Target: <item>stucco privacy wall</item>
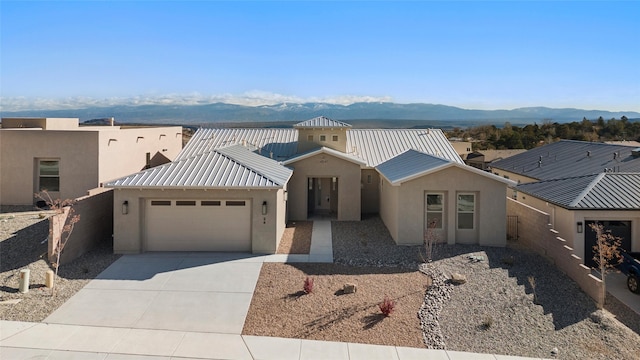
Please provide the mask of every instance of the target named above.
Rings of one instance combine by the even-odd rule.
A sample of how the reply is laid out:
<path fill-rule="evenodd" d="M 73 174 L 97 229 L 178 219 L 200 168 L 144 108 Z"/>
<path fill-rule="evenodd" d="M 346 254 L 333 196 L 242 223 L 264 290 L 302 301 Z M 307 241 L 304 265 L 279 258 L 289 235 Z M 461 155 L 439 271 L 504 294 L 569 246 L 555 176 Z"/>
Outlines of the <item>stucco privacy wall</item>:
<path fill-rule="evenodd" d="M 518 222 L 518 243 L 522 244 L 548 259 L 558 268 L 566 274 L 579 285 L 582 290 L 586 293 L 601 307 L 604 303 L 602 295 L 602 281 L 591 274 L 591 270 L 583 264 L 583 259 L 575 254 L 573 250 L 562 237 L 560 237 L 558 232 L 552 229 L 549 223 L 549 214 L 507 197 L 507 215 L 512 216 L 517 216 Z"/>
<path fill-rule="evenodd" d="M 326 154 L 318 154 L 313 156 L 299 160 L 287 165 L 287 167 L 293 168 L 294 172 L 288 184 L 289 194 L 289 220 L 307 220 L 308 178 L 323 178 L 338 177 L 338 221 L 359 221 L 361 217 L 361 172 L 360 165 Z"/>
<path fill-rule="evenodd" d="M 506 184 L 478 174 L 455 167 L 450 167 L 403 183 L 397 187 L 397 200 L 396 210 L 397 226 L 385 223 L 390 228 L 397 228 L 397 234 L 394 238 L 397 244 L 410 245 L 422 244 L 425 221 L 425 192 L 439 192 L 445 194 L 445 214 L 446 228 L 443 235 L 449 244 L 460 243 L 471 243 L 489 246 L 504 246 L 506 242 L 506 219 L 505 198 Z M 458 230 L 456 225 L 457 213 L 457 197 L 458 193 L 474 193 L 476 197 L 474 220 L 474 230 Z M 387 208 L 389 200 L 394 197 L 388 193 L 391 186 L 385 179 L 381 197 L 381 209 Z M 385 218 L 394 218 L 391 213 Z"/>
<path fill-rule="evenodd" d="M 20 205 L 30 205 L 35 202 L 34 193 L 38 191 L 37 186 L 37 159 L 59 159 L 60 192 L 49 192 L 53 198 L 72 199 L 86 195 L 87 190 L 98 186 L 98 149 L 97 144 L 98 132 L 18 129 L 3 129 L 0 133 L 0 162 L 2 169 L 0 176 L 0 200 L 1 204 Z"/>
<path fill-rule="evenodd" d="M 103 182 L 141 171 L 145 168 L 148 152 L 151 159 L 150 166 L 155 166 L 173 161 L 182 148 L 182 127 L 125 128 L 120 130 L 116 127 L 104 127 L 99 132 L 99 181 Z"/>
<path fill-rule="evenodd" d="M 75 215 L 80 215 L 80 221 L 76 223 L 72 233 L 70 235 L 61 254 L 60 263 L 64 264 L 72 261 L 86 252 L 97 246 L 101 242 L 106 241 L 110 242 L 112 237 L 113 223 L 113 191 L 110 189 L 99 188 L 91 191 L 92 194 L 77 199 L 73 207 Z M 55 262 L 54 254 L 53 250 L 61 237 L 60 230 L 62 230 L 62 225 L 67 219 L 68 211 L 63 214 L 54 215 L 49 218 L 48 254 L 50 262 Z"/>
<path fill-rule="evenodd" d="M 167 190 L 155 189 L 114 189 L 114 253 L 127 254 L 145 252 L 144 221 L 145 204 L 148 199 L 211 200 L 251 200 L 251 240 L 253 253 L 275 253 L 285 225 L 284 213 L 278 209 L 284 197 L 284 190 L 280 189 L 264 190 L 253 190 L 185 189 Z M 262 206 L 263 200 L 267 202 L 269 209 L 267 215 L 262 216 Z M 124 201 L 128 201 L 128 214 L 122 214 L 121 205 Z"/>

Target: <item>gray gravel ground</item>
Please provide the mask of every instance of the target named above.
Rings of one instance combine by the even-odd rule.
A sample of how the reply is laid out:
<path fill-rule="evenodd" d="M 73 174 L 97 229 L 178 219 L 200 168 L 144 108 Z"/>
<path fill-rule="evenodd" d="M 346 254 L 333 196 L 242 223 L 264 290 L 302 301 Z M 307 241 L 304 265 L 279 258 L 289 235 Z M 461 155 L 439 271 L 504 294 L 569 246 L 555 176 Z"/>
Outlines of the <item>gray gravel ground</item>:
<path fill-rule="evenodd" d="M 47 238 L 48 230 L 48 221 L 41 218 L 37 212 L 26 215 L 0 214 L 0 302 L 15 299 L 21 300 L 16 304 L 0 303 L 0 319 L 6 320 L 39 322 L 45 318 L 119 257 L 112 254 L 112 245 L 106 243 L 89 252 L 72 262 L 61 266 L 56 281 L 56 297 L 51 297 L 51 289 L 45 287 L 45 273 L 52 268 L 46 260 L 47 244 L 42 242 Z M 30 269 L 30 291 L 24 294 L 19 292 L 19 273 L 21 269 Z"/>
<path fill-rule="evenodd" d="M 557 347 L 559 359 L 640 359 L 640 336 L 621 323 L 608 311 L 598 310 L 592 300 L 570 279 L 542 257 L 525 250 L 464 245 L 438 245 L 433 266 L 447 275 L 457 271 L 467 277 L 467 284 L 453 286 L 451 292 L 441 291 L 443 304 L 441 311 L 432 313 L 442 332 L 446 349 L 464 351 L 535 357 L 553 357 L 552 350 Z M 381 220 L 376 217 L 357 222 L 332 222 L 334 258 L 336 262 L 356 266 L 397 266 L 417 268 L 421 262 L 420 247 L 396 247 Z M 637 326 L 640 317 L 616 301 L 611 301 L 606 307 L 625 320 L 630 327 Z M 427 347 L 438 348 L 437 337 L 425 333 L 425 340 L 434 339 Z M 432 291 L 427 291 L 425 303 L 433 302 Z M 482 261 L 471 261 L 468 256 L 482 257 Z M 415 310 L 420 313 L 424 312 L 424 308 Z"/>

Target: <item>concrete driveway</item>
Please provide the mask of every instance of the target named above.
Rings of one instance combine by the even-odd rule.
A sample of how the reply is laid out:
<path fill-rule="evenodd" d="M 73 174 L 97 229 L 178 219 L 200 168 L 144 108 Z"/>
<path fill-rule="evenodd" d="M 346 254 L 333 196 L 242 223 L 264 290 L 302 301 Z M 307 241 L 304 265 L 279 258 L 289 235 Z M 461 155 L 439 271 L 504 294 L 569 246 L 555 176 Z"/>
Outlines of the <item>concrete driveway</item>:
<path fill-rule="evenodd" d="M 44 323 L 122 328 L 241 334 L 264 257 L 247 254 L 215 253 L 147 253 L 138 255 L 127 255 L 120 258 L 46 319 Z"/>

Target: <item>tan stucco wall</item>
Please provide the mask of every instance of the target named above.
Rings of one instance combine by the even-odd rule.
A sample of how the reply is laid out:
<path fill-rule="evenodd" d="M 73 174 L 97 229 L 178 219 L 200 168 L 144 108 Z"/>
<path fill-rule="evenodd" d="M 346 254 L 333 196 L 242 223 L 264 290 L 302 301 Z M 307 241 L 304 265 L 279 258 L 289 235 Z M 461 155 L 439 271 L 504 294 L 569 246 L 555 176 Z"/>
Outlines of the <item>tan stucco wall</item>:
<path fill-rule="evenodd" d="M 298 145 L 297 152 L 300 153 L 321 147 L 325 147 L 340 151 L 341 152 L 346 152 L 346 128 L 328 128 L 324 129 L 318 128 L 319 129 L 311 128 L 298 128 Z M 326 135 L 326 141 L 320 141 L 320 135 Z M 338 141 L 332 141 L 332 135 L 338 135 Z M 307 140 L 309 135 L 313 135 L 313 140 L 311 143 Z"/>
<path fill-rule="evenodd" d="M 491 246 L 504 246 L 506 242 L 506 201 L 505 196 L 506 184 L 469 171 L 455 167 L 451 167 L 441 171 L 408 181 L 399 186 L 397 196 L 398 200 L 397 209 L 398 228 L 397 235 L 394 239 L 397 244 L 416 245 L 423 243 L 425 209 L 424 198 L 425 192 L 441 192 L 445 194 L 446 231 L 447 243 L 472 243 Z M 457 193 L 476 193 L 475 230 L 456 230 L 456 207 Z M 381 199 L 381 209 L 385 208 L 389 199 L 383 192 Z"/>
<path fill-rule="evenodd" d="M 399 218 L 398 213 L 398 195 L 399 187 L 391 185 L 385 178 L 381 177 L 380 180 L 380 216 L 392 237 L 397 243 L 398 235 Z"/>
<path fill-rule="evenodd" d="M 516 182 L 520 184 L 521 183 L 527 183 L 539 181 L 537 179 L 518 174 L 496 168 L 491 168 L 491 172 L 499 176 L 507 178 Z"/>
<path fill-rule="evenodd" d="M 214 200 L 225 199 L 251 199 L 251 240 L 253 253 L 275 253 L 281 236 L 285 226 L 283 212 L 279 211 L 279 204 L 284 197 L 282 189 L 262 190 L 175 190 L 149 190 L 127 189 L 115 189 L 114 194 L 114 253 L 139 253 L 144 251 L 144 212 L 146 199 L 209 199 Z M 129 214 L 122 215 L 121 206 L 124 201 L 129 201 Z M 262 215 L 262 202 L 267 200 L 268 210 L 267 215 Z"/>
<path fill-rule="evenodd" d="M 0 133 L 0 165 L 2 169 L 0 173 L 0 203 L 11 205 L 29 205 L 35 203 L 34 194 L 37 190 L 37 165 L 35 159 L 55 159 L 60 161 L 60 192 L 51 192 L 53 198 L 71 199 L 85 195 L 88 190 L 98 186 L 98 136 L 96 132 L 72 131 L 12 129 L 2 129 Z"/>
<path fill-rule="evenodd" d="M 146 162 L 146 154 L 150 153 L 150 158 L 165 158 L 165 162 L 173 161 L 182 148 L 182 127 L 169 127 L 129 128 L 108 130 L 111 128 L 103 126 L 103 130 L 99 131 L 99 173 L 98 180 L 102 183 L 123 176 L 135 173 L 144 169 Z M 150 164 L 158 166 L 159 162 Z"/>
<path fill-rule="evenodd" d="M 459 156 L 461 157 L 472 152 L 472 144 L 471 142 L 459 141 L 450 141 L 451 144 Z"/>
<path fill-rule="evenodd" d="M 152 158 L 159 153 L 152 165 L 157 165 L 159 159 L 173 160 L 182 148 L 182 127 L 140 128 L 121 129 L 117 127 L 82 127 L 75 130 L 0 129 L 0 203 L 10 205 L 29 205 L 34 203 L 34 194 L 37 190 L 37 168 L 36 159 L 52 159 L 60 161 L 60 192 L 51 192 L 52 198 L 72 199 L 86 195 L 88 190 L 98 187 L 103 182 L 140 171 L 146 164 L 146 153 L 149 152 Z M 53 119 L 61 121 L 70 119 Z M 47 124 L 53 120 L 49 118 Z"/>
<path fill-rule="evenodd" d="M 380 196 L 379 187 L 380 178 L 378 172 L 374 169 L 363 169 L 361 180 L 362 185 L 361 198 L 361 212 L 364 214 L 372 214 L 379 213 Z M 367 182 L 369 175 L 371 178 L 371 182 Z"/>
<path fill-rule="evenodd" d="M 338 220 L 345 221 L 359 221 L 361 217 L 361 172 L 360 165 L 325 154 L 320 154 L 294 162 L 286 166 L 294 169 L 294 173 L 290 180 L 288 185 L 289 193 L 289 220 L 307 220 L 307 212 L 308 178 L 315 178 L 338 177 Z"/>
<path fill-rule="evenodd" d="M 40 128 L 50 130 L 64 130 L 77 129 L 79 126 L 79 118 L 2 118 L 2 128 Z"/>

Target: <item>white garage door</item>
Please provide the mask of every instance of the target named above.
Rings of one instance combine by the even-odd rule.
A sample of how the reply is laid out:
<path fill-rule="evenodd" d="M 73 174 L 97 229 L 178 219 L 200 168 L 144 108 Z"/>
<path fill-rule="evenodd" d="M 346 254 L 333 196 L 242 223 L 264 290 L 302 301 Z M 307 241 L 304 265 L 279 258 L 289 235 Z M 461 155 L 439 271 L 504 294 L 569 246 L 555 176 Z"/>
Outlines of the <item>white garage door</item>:
<path fill-rule="evenodd" d="M 187 200 L 151 199 L 147 201 L 145 217 L 146 251 L 251 251 L 251 239 L 250 200 Z"/>

